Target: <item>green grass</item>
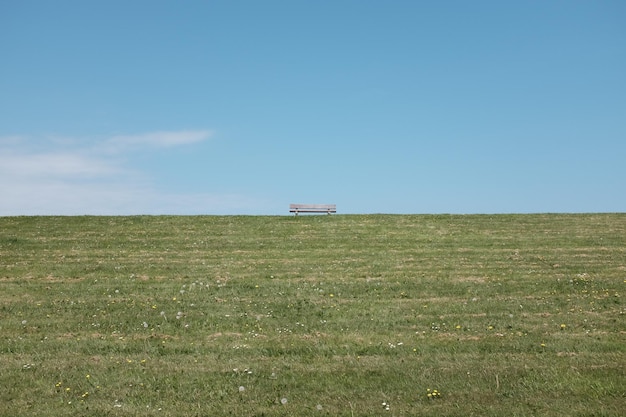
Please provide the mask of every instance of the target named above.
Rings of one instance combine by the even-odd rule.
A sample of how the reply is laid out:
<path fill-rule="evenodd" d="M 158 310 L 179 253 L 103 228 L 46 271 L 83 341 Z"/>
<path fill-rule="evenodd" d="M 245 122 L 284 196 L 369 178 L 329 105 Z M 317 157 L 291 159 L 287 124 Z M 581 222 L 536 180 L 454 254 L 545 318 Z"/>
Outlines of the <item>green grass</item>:
<path fill-rule="evenodd" d="M 5 416 L 296 416 L 532 416 L 620 416 L 626 407 L 626 311 L 623 291 L 626 284 L 626 214 L 544 215 L 352 215 L 279 217 L 229 216 L 166 217 L 0 217 L 0 415 Z M 442 393 L 429 400 L 427 389 Z"/>

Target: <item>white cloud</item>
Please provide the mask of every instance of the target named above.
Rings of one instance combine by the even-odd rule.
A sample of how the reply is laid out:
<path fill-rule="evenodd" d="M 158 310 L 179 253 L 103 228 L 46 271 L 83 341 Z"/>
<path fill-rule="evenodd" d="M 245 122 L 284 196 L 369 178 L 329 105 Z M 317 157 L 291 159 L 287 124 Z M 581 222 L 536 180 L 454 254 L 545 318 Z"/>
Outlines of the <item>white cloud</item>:
<path fill-rule="evenodd" d="M 134 135 L 120 135 L 114 136 L 104 141 L 100 144 L 99 148 L 111 152 L 121 152 L 140 149 L 151 148 L 166 148 L 197 143 L 207 140 L 213 135 L 213 132 L 208 130 L 191 130 L 189 131 L 180 131 L 156 132 Z"/>
<path fill-rule="evenodd" d="M 197 193 L 181 194 L 162 192 L 148 185 L 137 182 L 126 182 L 84 183 L 53 180 L 49 181 L 33 182 L 23 181 L 11 184 L 0 181 L 0 193 L 3 197 L 0 207 L 0 216 L 23 215 L 107 215 L 160 214 L 224 214 L 249 212 L 251 207 L 260 207 L 259 202 L 241 195 L 231 194 L 222 195 Z"/>
<path fill-rule="evenodd" d="M 14 180 L 18 178 L 75 178 L 79 177 L 90 178 L 110 176 L 124 171 L 117 164 L 112 161 L 84 154 L 80 152 L 71 152 L 21 153 L 12 152 L 0 153 L 0 176 L 7 178 L 12 177 Z"/>
<path fill-rule="evenodd" d="M 22 136 L 14 135 L 10 136 L 6 136 L 0 137 L 0 146 L 13 146 L 18 145 L 24 142 L 26 140 Z"/>
<path fill-rule="evenodd" d="M 237 194 L 175 193 L 160 189 L 151 180 L 149 172 L 139 171 L 127 162 L 129 153 L 145 147 L 162 148 L 194 144 L 207 139 L 212 135 L 209 131 L 185 131 L 181 132 L 160 132 L 129 136 L 117 136 L 106 139 L 86 147 L 85 141 L 75 140 L 66 141 L 59 151 L 58 140 L 52 145 L 58 149 L 51 149 L 50 142 L 13 137 L 0 137 L 0 216 L 13 215 L 68 215 L 91 214 L 97 215 L 148 214 L 193 214 L 208 213 L 221 214 L 247 212 L 263 203 Z"/>

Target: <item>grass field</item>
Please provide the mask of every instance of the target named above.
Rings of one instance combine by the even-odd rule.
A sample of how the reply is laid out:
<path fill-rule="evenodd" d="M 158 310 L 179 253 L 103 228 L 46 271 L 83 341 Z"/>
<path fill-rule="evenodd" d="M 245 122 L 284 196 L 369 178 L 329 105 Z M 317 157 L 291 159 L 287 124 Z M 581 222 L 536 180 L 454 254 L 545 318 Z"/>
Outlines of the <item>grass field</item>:
<path fill-rule="evenodd" d="M 626 214 L 544 215 L 402 215 L 127 217 L 0 217 L 0 416 L 323 416 L 622 416 L 626 407 Z"/>

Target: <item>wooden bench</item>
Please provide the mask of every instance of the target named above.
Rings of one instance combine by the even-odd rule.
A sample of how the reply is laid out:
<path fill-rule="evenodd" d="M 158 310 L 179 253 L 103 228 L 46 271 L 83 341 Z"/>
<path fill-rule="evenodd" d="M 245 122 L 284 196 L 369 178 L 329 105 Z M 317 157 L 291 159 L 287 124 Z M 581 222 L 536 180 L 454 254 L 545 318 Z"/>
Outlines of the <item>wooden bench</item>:
<path fill-rule="evenodd" d="M 290 212 L 295 213 L 296 217 L 299 213 L 326 213 L 330 215 L 332 213 L 336 213 L 336 204 L 290 204 Z"/>

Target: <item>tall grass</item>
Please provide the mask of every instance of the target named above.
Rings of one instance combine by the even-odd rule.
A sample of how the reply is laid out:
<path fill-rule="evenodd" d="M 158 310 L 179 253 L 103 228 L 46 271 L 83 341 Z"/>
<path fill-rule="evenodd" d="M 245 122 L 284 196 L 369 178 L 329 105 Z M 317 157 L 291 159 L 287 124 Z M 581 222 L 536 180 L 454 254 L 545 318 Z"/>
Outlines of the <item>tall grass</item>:
<path fill-rule="evenodd" d="M 626 283 L 626 215 L 622 214 L 554 215 L 415 215 L 356 215 L 277 217 L 232 216 L 156 217 L 0 217 L 0 415 L 13 416 L 209 416 L 232 415 L 269 416 L 315 415 L 464 416 L 620 416 L 626 407 L 626 328 L 623 290 Z"/>

